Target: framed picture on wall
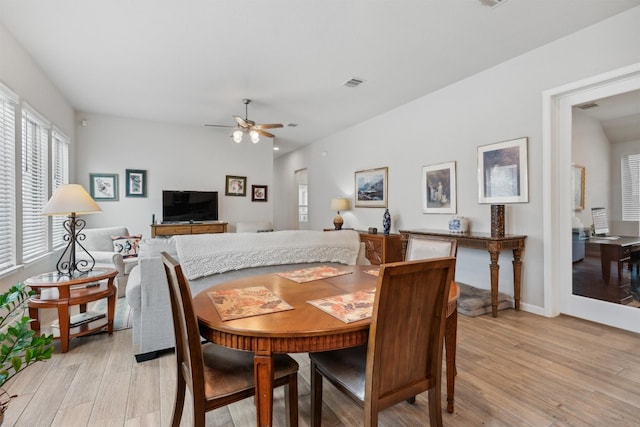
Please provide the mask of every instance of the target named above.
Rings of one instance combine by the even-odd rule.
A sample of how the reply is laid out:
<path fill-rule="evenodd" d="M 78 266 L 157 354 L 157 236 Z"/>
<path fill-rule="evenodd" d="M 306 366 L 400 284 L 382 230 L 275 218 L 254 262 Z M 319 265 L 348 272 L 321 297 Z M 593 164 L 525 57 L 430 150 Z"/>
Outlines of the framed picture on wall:
<path fill-rule="evenodd" d="M 456 163 L 454 162 L 443 163 L 429 166 L 423 166 L 422 171 L 422 185 L 421 189 L 422 195 L 423 213 L 456 213 Z"/>
<path fill-rule="evenodd" d="M 267 202 L 267 191 L 268 187 L 265 185 L 252 185 L 252 191 L 251 195 L 252 197 L 252 202 Z"/>
<path fill-rule="evenodd" d="M 240 176 L 234 176 L 226 175 L 225 196 L 246 196 L 246 184 L 247 178 Z"/>
<path fill-rule="evenodd" d="M 90 173 L 90 193 L 92 198 L 97 201 L 118 201 L 118 174 Z"/>
<path fill-rule="evenodd" d="M 528 202 L 527 137 L 477 147 L 478 149 L 477 157 L 478 169 L 479 203 L 499 204 Z"/>
<path fill-rule="evenodd" d="M 388 207 L 388 167 L 364 170 L 355 172 L 355 207 Z"/>
<path fill-rule="evenodd" d="M 146 190 L 147 186 L 146 181 L 146 170 L 142 170 L 126 169 L 126 197 L 147 197 Z"/>

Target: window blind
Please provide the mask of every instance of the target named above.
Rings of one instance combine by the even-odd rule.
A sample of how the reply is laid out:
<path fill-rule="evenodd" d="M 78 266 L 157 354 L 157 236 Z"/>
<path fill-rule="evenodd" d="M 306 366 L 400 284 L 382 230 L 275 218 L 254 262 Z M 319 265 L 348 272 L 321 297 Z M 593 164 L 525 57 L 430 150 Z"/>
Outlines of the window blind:
<path fill-rule="evenodd" d="M 27 105 L 23 103 L 22 118 L 22 241 L 23 246 L 22 253 L 22 261 L 27 262 L 47 252 L 47 217 L 41 214 L 47 201 L 48 187 L 48 143 L 49 123 L 41 117 Z"/>
<path fill-rule="evenodd" d="M 640 221 L 640 154 L 630 154 L 621 157 L 621 179 L 622 183 L 621 187 L 622 195 L 622 221 Z"/>
<path fill-rule="evenodd" d="M 69 151 L 70 139 L 55 127 L 53 127 L 52 132 L 52 195 L 61 185 L 69 183 Z M 64 236 L 66 233 L 63 227 L 63 223 L 67 218 L 63 216 L 54 216 L 52 219 L 52 245 L 54 249 L 65 245 Z"/>
<path fill-rule="evenodd" d="M 15 135 L 16 121 L 16 107 L 18 100 L 18 96 L 0 82 L 0 218 L 3 218 L 0 222 L 0 271 L 16 266 L 15 253 L 16 240 L 15 233 L 16 228 L 15 205 L 16 196 L 15 175 L 15 153 L 16 139 Z"/>

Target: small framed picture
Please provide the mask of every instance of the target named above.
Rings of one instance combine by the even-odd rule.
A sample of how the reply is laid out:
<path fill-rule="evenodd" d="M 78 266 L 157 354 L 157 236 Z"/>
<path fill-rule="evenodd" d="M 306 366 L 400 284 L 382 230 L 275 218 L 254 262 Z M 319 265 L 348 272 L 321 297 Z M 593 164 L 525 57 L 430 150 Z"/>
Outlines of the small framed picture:
<path fill-rule="evenodd" d="M 97 201 L 118 201 L 118 175 L 116 174 L 90 173 L 90 193 L 92 198 Z"/>
<path fill-rule="evenodd" d="M 265 185 L 252 185 L 252 202 L 267 202 L 267 191 L 268 187 Z"/>
<path fill-rule="evenodd" d="M 528 202 L 527 137 L 516 139 L 478 147 L 478 177 L 479 203 L 501 204 L 508 203 L 519 203 Z"/>
<path fill-rule="evenodd" d="M 379 168 L 359 171 L 355 171 L 355 207 L 379 207 L 386 208 L 388 205 L 388 167 Z"/>
<path fill-rule="evenodd" d="M 126 197 L 147 197 L 146 190 L 147 185 L 146 182 L 146 170 L 142 170 L 126 169 Z"/>
<path fill-rule="evenodd" d="M 246 196 L 246 184 L 247 178 L 240 176 L 233 176 L 227 175 L 226 177 L 225 196 Z"/>
<path fill-rule="evenodd" d="M 428 166 L 423 166 L 422 171 L 422 200 L 424 213 L 456 213 L 456 161 Z"/>

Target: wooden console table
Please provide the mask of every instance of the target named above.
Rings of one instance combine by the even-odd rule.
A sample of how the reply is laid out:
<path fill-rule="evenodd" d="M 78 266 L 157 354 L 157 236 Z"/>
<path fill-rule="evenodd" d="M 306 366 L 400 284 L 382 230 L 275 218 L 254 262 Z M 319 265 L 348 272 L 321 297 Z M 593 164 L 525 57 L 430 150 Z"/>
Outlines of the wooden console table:
<path fill-rule="evenodd" d="M 194 234 L 206 234 L 223 233 L 227 232 L 227 222 L 204 222 L 200 223 L 189 223 L 159 224 L 151 224 L 151 237 L 153 238 L 157 236 L 185 235 Z"/>
<path fill-rule="evenodd" d="M 496 318 L 498 314 L 499 270 L 499 256 L 501 251 L 511 249 L 513 253 L 514 297 L 515 310 L 520 310 L 521 279 L 522 265 L 521 256 L 525 245 L 526 235 L 513 235 L 507 234 L 503 237 L 492 237 L 490 233 L 461 233 L 461 234 L 438 230 L 418 229 L 416 230 L 399 230 L 402 237 L 402 247 L 403 259 L 406 252 L 406 246 L 408 238 L 410 234 L 450 237 L 456 239 L 459 247 L 463 247 L 488 250 L 490 257 L 491 292 L 492 302 L 492 316 Z"/>

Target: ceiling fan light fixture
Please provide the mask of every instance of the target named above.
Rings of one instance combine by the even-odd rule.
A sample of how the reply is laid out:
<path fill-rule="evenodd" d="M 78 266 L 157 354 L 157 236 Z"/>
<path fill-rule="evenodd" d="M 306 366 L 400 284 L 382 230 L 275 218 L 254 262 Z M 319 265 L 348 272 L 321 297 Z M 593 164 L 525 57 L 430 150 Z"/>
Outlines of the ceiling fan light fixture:
<path fill-rule="evenodd" d="M 249 134 L 251 139 L 251 140 L 254 144 L 259 142 L 259 135 L 257 131 L 253 130 L 251 130 Z"/>
<path fill-rule="evenodd" d="M 243 138 L 243 134 L 242 130 L 238 129 L 236 129 L 233 133 L 233 139 L 236 143 L 240 143 L 241 142 Z"/>

